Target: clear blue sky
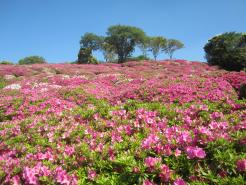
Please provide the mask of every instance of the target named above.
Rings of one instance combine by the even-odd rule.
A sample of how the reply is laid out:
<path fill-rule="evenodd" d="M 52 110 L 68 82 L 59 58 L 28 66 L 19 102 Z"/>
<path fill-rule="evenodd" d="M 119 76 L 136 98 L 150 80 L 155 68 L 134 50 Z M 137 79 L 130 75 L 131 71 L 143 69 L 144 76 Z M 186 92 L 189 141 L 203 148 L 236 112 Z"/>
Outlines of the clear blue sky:
<path fill-rule="evenodd" d="M 49 63 L 55 63 L 76 60 L 79 47 L 79 41 L 81 36 L 86 32 L 92 32 L 99 35 L 104 35 L 109 26 L 117 24 L 132 25 L 143 29 L 148 35 L 153 36 L 161 35 L 167 38 L 173 38 L 181 40 L 185 45 L 185 49 L 175 52 L 174 57 L 189 60 L 204 61 L 204 54 L 203 47 L 209 38 L 217 34 L 230 31 L 246 32 L 246 0 L 0 0 L 0 60 L 9 60 L 16 63 L 20 58 L 32 55 L 38 55 L 43 56 Z M 168 58 L 164 54 L 159 56 L 159 59 Z M 102 59 L 101 54 L 95 53 L 97 58 Z"/>

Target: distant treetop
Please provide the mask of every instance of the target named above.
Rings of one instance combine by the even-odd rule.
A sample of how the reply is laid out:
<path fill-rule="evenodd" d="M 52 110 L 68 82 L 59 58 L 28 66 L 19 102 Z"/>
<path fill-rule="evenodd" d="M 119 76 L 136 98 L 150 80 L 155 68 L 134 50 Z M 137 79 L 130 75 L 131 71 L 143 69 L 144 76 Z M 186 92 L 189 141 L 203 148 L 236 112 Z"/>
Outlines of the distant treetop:
<path fill-rule="evenodd" d="M 175 51 L 184 47 L 183 43 L 177 40 L 173 39 L 169 39 L 169 40 L 164 37 L 160 36 L 148 37 L 142 29 L 133 26 L 121 25 L 113 25 L 108 28 L 105 37 L 96 35 L 92 33 L 86 33 L 81 37 L 80 44 L 80 50 L 78 56 L 78 63 L 92 63 L 91 61 L 93 52 L 98 50 L 102 51 L 104 57 L 107 62 L 111 62 L 117 59 L 118 63 L 122 63 L 131 59 L 135 58 L 131 56 L 137 46 L 142 52 L 142 56 L 139 58 L 137 56 L 136 60 L 141 58 L 147 59 L 148 52 L 152 53 L 155 60 L 156 60 L 158 56 L 161 52 L 165 52 L 167 54 L 172 58 L 174 51 Z"/>
<path fill-rule="evenodd" d="M 45 59 L 43 57 L 37 56 L 28 56 L 30 57 L 26 57 L 18 61 L 20 62 L 17 62 L 21 65 L 34 64 L 42 64 L 46 63 Z"/>

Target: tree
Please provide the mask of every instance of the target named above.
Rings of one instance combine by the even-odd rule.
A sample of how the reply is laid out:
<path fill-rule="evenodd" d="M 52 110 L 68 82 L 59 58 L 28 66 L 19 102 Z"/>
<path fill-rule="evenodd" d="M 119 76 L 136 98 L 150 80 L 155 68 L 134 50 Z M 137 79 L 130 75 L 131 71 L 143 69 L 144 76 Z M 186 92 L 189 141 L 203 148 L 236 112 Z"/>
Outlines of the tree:
<path fill-rule="evenodd" d="M 107 32 L 107 36 L 105 39 L 106 42 L 113 47 L 114 51 L 118 56 L 118 63 L 123 63 L 125 60 L 126 62 L 127 57 L 130 57 L 135 48 L 135 47 L 138 43 L 142 42 L 145 37 L 145 33 L 139 28 L 131 26 L 120 25 L 116 25 L 108 28 Z"/>
<path fill-rule="evenodd" d="M 2 61 L 1 60 L 0 64 L 7 65 L 13 65 L 13 63 L 9 61 L 4 61 L 6 60 Z"/>
<path fill-rule="evenodd" d="M 226 33 L 216 36 L 210 39 L 206 45 L 205 44 L 204 49 L 206 54 L 205 58 L 206 57 L 208 64 L 213 65 L 217 65 L 224 69 L 229 70 L 233 70 L 238 71 L 242 70 L 246 68 L 246 34 L 233 32 L 226 32 Z"/>
<path fill-rule="evenodd" d="M 144 57 L 145 58 L 149 58 L 147 56 L 148 48 L 149 50 L 150 37 L 146 36 L 143 40 L 143 41 L 138 44 L 138 46 L 142 52 L 142 54 Z"/>
<path fill-rule="evenodd" d="M 18 61 L 20 62 L 17 62 L 21 65 L 32 64 L 42 64 L 46 63 L 45 59 L 43 57 L 37 56 L 28 56 L 30 57 L 26 57 Z"/>
<path fill-rule="evenodd" d="M 95 51 L 99 49 L 102 41 L 103 41 L 103 38 L 92 33 L 85 33 L 81 38 L 80 42 L 80 46 L 83 48 L 88 48 L 92 50 L 90 51 Z"/>
<path fill-rule="evenodd" d="M 103 37 L 98 36 L 92 33 L 86 33 L 81 37 L 80 44 L 80 49 L 79 51 L 77 63 L 82 64 L 96 64 L 98 63 L 96 59 L 92 56 L 92 52 L 97 50 L 100 49 L 101 44 L 103 41 Z"/>
<path fill-rule="evenodd" d="M 127 61 L 140 61 L 149 60 L 151 59 L 143 55 L 137 55 L 139 56 L 127 58 Z"/>
<path fill-rule="evenodd" d="M 92 50 L 89 48 L 85 48 L 81 47 L 79 51 L 77 63 L 80 64 L 98 64 L 97 60 L 92 56 Z"/>
<path fill-rule="evenodd" d="M 165 53 L 169 55 L 170 59 L 172 59 L 173 55 L 174 52 L 179 49 L 184 48 L 184 44 L 180 41 L 173 39 L 168 39 L 164 48 L 163 47 L 163 51 L 165 51 Z"/>
<path fill-rule="evenodd" d="M 112 46 L 106 42 L 103 42 L 101 45 L 101 50 L 105 59 L 106 62 L 111 62 L 115 61 L 117 57 L 114 51 L 114 50 L 113 46 Z"/>
<path fill-rule="evenodd" d="M 149 48 L 153 55 L 156 62 L 156 59 L 158 55 L 159 55 L 163 47 L 164 48 L 165 46 L 167 41 L 164 37 L 158 36 L 156 37 L 151 37 L 149 41 Z"/>

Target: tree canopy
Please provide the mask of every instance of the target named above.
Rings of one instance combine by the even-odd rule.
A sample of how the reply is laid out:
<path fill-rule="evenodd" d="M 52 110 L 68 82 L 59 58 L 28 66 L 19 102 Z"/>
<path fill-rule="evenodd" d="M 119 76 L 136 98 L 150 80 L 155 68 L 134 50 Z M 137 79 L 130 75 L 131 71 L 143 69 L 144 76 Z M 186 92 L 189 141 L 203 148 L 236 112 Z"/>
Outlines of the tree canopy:
<path fill-rule="evenodd" d="M 163 37 L 162 36 L 159 36 L 155 37 L 151 37 L 149 41 L 149 49 L 152 53 L 154 57 L 155 60 L 162 50 L 166 45 L 167 40 Z"/>
<path fill-rule="evenodd" d="M 39 56 L 28 56 L 30 57 L 26 57 L 18 61 L 20 62 L 17 62 L 21 65 L 30 64 L 42 64 L 46 63 L 45 59 L 43 57 Z"/>
<path fill-rule="evenodd" d="M 127 57 L 129 57 L 134 50 L 136 45 L 139 43 L 143 42 L 144 39 L 146 35 L 145 35 L 144 31 L 139 28 L 131 26 L 119 25 L 108 27 L 107 36 L 105 39 L 108 44 L 112 46 L 115 52 L 118 56 L 118 62 L 121 63 L 125 61 L 126 61 Z"/>
<path fill-rule="evenodd" d="M 93 51 L 94 50 L 98 50 L 100 47 L 100 45 L 103 40 L 103 38 L 92 33 L 86 33 L 81 37 L 80 44 L 81 48 L 88 48 Z"/>
<path fill-rule="evenodd" d="M 120 63 L 127 61 L 131 59 L 139 58 L 140 57 L 132 57 L 132 53 L 134 52 L 137 46 L 143 53 L 140 59 L 148 59 L 147 53 L 150 52 L 153 54 L 155 60 L 160 53 L 164 51 L 172 58 L 173 53 L 174 51 L 183 47 L 183 45 L 180 41 L 172 39 L 168 40 L 162 36 L 157 36 L 151 37 L 147 36 L 143 30 L 139 28 L 133 26 L 121 25 L 113 25 L 108 28 L 105 36 L 99 36 L 92 33 L 87 32 L 81 37 L 80 44 L 80 50 L 78 56 L 78 63 L 89 63 L 89 59 L 94 51 L 100 50 L 103 54 L 106 61 L 114 61 L 117 59 L 119 64 Z"/>
<path fill-rule="evenodd" d="M 180 41 L 175 39 L 168 39 L 164 48 L 163 47 L 163 51 L 169 55 L 170 59 L 172 59 L 173 55 L 174 52 L 179 49 L 184 48 L 184 44 Z"/>
<path fill-rule="evenodd" d="M 233 70 L 238 71 L 242 70 L 246 68 L 246 34 L 233 32 L 227 32 L 220 35 L 214 37 L 210 39 L 206 45 L 204 47 L 205 53 L 206 51 L 206 56 L 207 62 L 211 65 L 217 65 L 224 69 L 229 70 Z"/>

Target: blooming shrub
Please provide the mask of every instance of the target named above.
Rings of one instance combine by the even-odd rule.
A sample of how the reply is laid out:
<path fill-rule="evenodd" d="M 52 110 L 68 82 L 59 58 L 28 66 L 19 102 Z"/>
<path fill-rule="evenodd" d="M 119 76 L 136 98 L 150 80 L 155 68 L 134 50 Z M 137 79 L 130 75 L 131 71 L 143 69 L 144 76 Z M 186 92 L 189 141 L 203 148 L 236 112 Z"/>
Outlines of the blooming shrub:
<path fill-rule="evenodd" d="M 245 184 L 246 138 L 246 104 L 245 99 L 238 99 L 238 85 L 245 82 L 245 73 L 230 73 L 210 67 L 203 63 L 178 60 L 178 61 L 164 61 L 159 63 L 147 62 L 132 62 L 121 64 L 78 65 L 62 64 L 46 64 L 23 66 L 6 66 L 10 71 L 0 70 L 0 75 L 5 84 L 0 89 L 0 184 L 143 184 L 147 185 L 160 184 L 172 184 L 176 185 L 195 184 Z M 5 75 L 14 75 L 14 78 L 4 78 Z M 16 71 L 22 71 L 22 74 L 16 75 Z M 235 82 L 231 76 L 237 76 Z"/>

